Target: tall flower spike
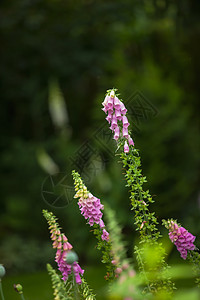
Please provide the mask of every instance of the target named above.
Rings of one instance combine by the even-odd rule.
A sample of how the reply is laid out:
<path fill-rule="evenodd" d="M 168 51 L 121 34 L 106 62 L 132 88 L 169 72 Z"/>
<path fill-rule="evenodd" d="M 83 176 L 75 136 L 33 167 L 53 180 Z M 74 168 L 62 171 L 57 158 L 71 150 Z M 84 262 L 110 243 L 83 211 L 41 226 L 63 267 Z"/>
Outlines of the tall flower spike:
<path fill-rule="evenodd" d="M 103 214 L 101 210 L 105 209 L 104 208 L 99 199 L 94 196 L 88 191 L 81 178 L 78 172 L 73 171 L 72 173 L 75 185 L 75 189 L 76 193 L 74 197 L 75 198 L 79 198 L 78 203 L 81 213 L 88 222 L 89 226 L 93 226 L 95 223 L 99 225 L 102 232 L 101 238 L 104 240 L 108 241 L 109 239 L 109 233 L 105 230 L 105 225 L 102 219 Z"/>
<path fill-rule="evenodd" d="M 106 113 L 108 113 L 106 120 L 111 124 L 110 129 L 115 132 L 114 133 L 114 138 L 116 141 L 120 138 L 122 139 L 124 147 L 124 152 L 127 153 L 129 152 L 129 146 L 134 146 L 134 143 L 132 139 L 129 134 L 128 129 L 129 125 L 130 125 L 126 116 L 127 109 L 126 109 L 124 105 L 118 98 L 115 93 L 114 89 L 106 91 L 108 92 L 102 104 L 104 106 L 102 110 Z"/>
<path fill-rule="evenodd" d="M 52 212 L 48 212 L 47 210 L 43 210 L 43 214 L 47 221 L 48 222 L 51 235 L 51 237 L 53 244 L 53 248 L 57 248 L 55 260 L 58 264 L 58 268 L 62 274 L 63 275 L 62 280 L 67 281 L 69 275 L 73 272 L 75 276 L 76 281 L 77 285 L 82 283 L 80 275 L 83 275 L 84 271 L 85 270 L 82 270 L 77 262 L 74 262 L 72 266 L 66 262 L 66 257 L 67 255 L 73 247 L 72 246 L 68 241 L 67 237 L 62 233 L 61 234 L 60 228 L 57 222 L 55 217 Z"/>
<path fill-rule="evenodd" d="M 172 242 L 173 243 L 174 243 L 181 255 L 181 256 L 184 260 L 187 258 L 188 250 L 193 250 L 195 249 L 195 245 L 193 243 L 195 240 L 197 238 L 190 233 L 183 227 L 179 226 L 176 222 L 172 220 L 168 220 L 168 222 L 165 221 L 164 224 L 169 230 L 169 237 Z"/>

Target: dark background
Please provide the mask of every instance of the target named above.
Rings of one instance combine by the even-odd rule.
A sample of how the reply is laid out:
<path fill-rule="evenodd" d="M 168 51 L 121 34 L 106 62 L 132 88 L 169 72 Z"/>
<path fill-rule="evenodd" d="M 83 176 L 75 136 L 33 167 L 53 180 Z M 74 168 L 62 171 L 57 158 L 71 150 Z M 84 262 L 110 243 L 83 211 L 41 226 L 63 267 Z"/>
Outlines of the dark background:
<path fill-rule="evenodd" d="M 45 263 L 53 261 L 54 253 L 51 247 L 47 225 L 40 212 L 44 208 L 53 211 L 59 218 L 60 224 L 79 256 L 82 263 L 95 265 L 99 259 L 99 254 L 95 247 L 96 241 L 79 212 L 76 202 L 73 198 L 71 172 L 73 168 L 81 172 L 91 192 L 103 202 L 108 202 L 115 211 L 127 240 L 130 255 L 135 238 L 133 214 L 130 210 L 128 194 L 117 157 L 113 155 L 115 148 L 110 140 L 108 126 L 101 106 L 106 90 L 113 87 L 117 88 L 128 110 L 128 114 L 136 147 L 140 149 L 142 159 L 143 171 L 148 180 L 147 186 L 154 197 L 155 202 L 150 209 L 155 211 L 160 221 L 164 218 L 177 218 L 179 222 L 197 237 L 196 245 L 200 246 L 199 234 L 200 230 L 199 215 L 200 211 L 199 170 L 199 106 L 200 84 L 199 79 L 200 61 L 199 57 L 200 49 L 200 2 L 188 0 L 179 1 L 155 0 L 94 1 L 30 0 L 1 1 L 0 14 L 0 59 L 1 73 L 0 84 L 1 106 L 1 158 L 0 260 L 5 266 L 8 273 L 30 272 L 45 268 Z M 63 180 L 64 187 L 60 186 L 53 188 L 50 181 L 51 177 L 57 183 Z M 176 251 L 170 254 L 180 261 L 179 255 Z M 62 196 L 64 190 L 67 191 L 67 197 Z M 161 229 L 166 236 L 167 231 Z"/>

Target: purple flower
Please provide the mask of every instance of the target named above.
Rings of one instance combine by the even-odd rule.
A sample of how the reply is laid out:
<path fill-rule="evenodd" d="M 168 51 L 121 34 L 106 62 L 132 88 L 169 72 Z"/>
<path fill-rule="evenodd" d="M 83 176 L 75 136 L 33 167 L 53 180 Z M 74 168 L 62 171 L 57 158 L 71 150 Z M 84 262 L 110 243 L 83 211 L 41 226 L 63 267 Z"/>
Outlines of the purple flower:
<path fill-rule="evenodd" d="M 84 269 L 83 271 L 77 262 L 76 262 L 74 263 L 73 264 L 73 270 L 75 277 L 77 283 L 80 284 L 82 283 L 81 279 L 80 274 L 83 275 L 84 271 Z"/>
<path fill-rule="evenodd" d="M 101 219 L 99 223 L 100 228 L 104 228 L 105 226 L 105 225 L 102 219 Z"/>
<path fill-rule="evenodd" d="M 103 234 L 101 236 L 102 240 L 108 241 L 109 239 L 109 233 L 105 230 L 107 229 L 103 229 Z"/>
<path fill-rule="evenodd" d="M 109 123 L 110 123 L 112 119 L 112 115 L 111 114 L 107 114 L 109 115 L 106 117 L 106 119 L 108 122 Z"/>
<path fill-rule="evenodd" d="M 122 139 L 125 139 L 124 144 L 124 152 L 127 153 L 129 152 L 129 146 L 134 146 L 134 143 L 128 132 L 129 123 L 127 118 L 126 115 L 127 110 L 124 105 L 118 98 L 115 94 L 115 90 L 110 90 L 112 91 L 109 91 L 104 100 L 102 104 L 104 106 L 102 110 L 106 113 L 108 114 L 106 118 L 110 125 L 111 123 L 110 129 L 115 132 L 114 133 L 114 139 L 117 141 L 120 137 L 120 135 Z M 127 143 L 128 140 L 128 145 Z"/>
<path fill-rule="evenodd" d="M 120 110 L 115 110 L 115 115 L 116 119 L 120 121 L 121 119 L 122 121 L 122 116 Z"/>
<path fill-rule="evenodd" d="M 120 128 L 117 126 L 114 131 L 114 139 L 117 140 L 118 140 L 120 133 Z"/>
<path fill-rule="evenodd" d="M 117 119 L 115 115 L 113 115 L 111 123 L 111 128 L 110 126 L 111 130 L 112 130 L 116 128 L 117 126 L 118 128 Z"/>
<path fill-rule="evenodd" d="M 62 274 L 62 278 L 65 282 L 67 280 L 69 275 L 70 275 L 73 271 L 75 276 L 77 285 L 82 283 L 80 276 L 80 274 L 83 275 L 84 271 L 80 267 L 77 262 L 74 262 L 73 266 L 67 263 L 65 259 L 67 255 L 71 250 L 73 248 L 71 244 L 68 241 L 67 237 L 62 233 L 61 232 L 56 220 L 55 216 L 50 212 L 44 210 L 43 213 L 48 222 L 51 235 L 51 237 L 53 244 L 53 248 L 57 248 L 55 260 L 57 262 L 58 268 Z"/>
<path fill-rule="evenodd" d="M 126 109 L 124 104 L 121 102 L 121 105 L 120 109 L 122 114 L 125 115 L 127 113 L 127 109 Z"/>
<path fill-rule="evenodd" d="M 124 128 L 128 128 L 129 124 L 130 125 L 126 116 L 123 116 L 122 118 L 123 126 Z"/>
<path fill-rule="evenodd" d="M 123 136 L 128 139 L 129 135 L 128 132 L 128 128 L 123 127 L 123 131 L 121 132 L 123 132 Z"/>
<path fill-rule="evenodd" d="M 129 146 L 132 146 L 130 145 L 134 146 L 134 144 L 133 140 L 129 135 L 128 140 Z"/>
<path fill-rule="evenodd" d="M 65 282 L 68 278 L 68 277 L 71 273 L 71 265 L 68 265 L 65 260 L 65 256 L 66 252 L 62 252 L 58 250 L 57 249 L 56 257 L 55 261 L 56 261 L 58 265 L 58 269 L 59 269 L 63 276 L 62 278 Z"/>
<path fill-rule="evenodd" d="M 67 263 L 65 259 L 66 259 L 67 252 L 61 252 L 57 251 L 56 257 L 56 261 L 58 265 L 58 269 L 59 269 L 63 276 L 62 278 L 65 282 L 68 278 L 72 271 L 74 273 L 77 285 L 82 283 L 81 279 L 80 274 L 83 275 L 84 272 L 76 261 L 72 265 Z"/>
<path fill-rule="evenodd" d="M 101 238 L 107 241 L 108 241 L 109 237 L 109 233 L 105 230 L 105 225 L 102 219 L 103 214 L 101 210 L 105 209 L 104 208 L 99 199 L 94 196 L 88 191 L 86 186 L 84 185 L 82 180 L 78 172 L 73 171 L 72 173 L 73 175 L 75 186 L 76 193 L 74 197 L 75 198 L 79 198 L 78 203 L 81 213 L 88 222 L 89 225 L 92 226 L 95 224 L 98 224 L 102 233 Z M 117 130 L 116 128 L 115 131 Z"/>
<path fill-rule="evenodd" d="M 107 104 L 108 109 L 113 109 L 113 102 L 111 98 L 109 96 Z"/>
<path fill-rule="evenodd" d="M 121 109 L 121 105 L 122 103 L 115 95 L 113 99 L 115 100 L 113 100 L 114 104 L 114 108 L 119 111 Z"/>
<path fill-rule="evenodd" d="M 81 213 L 88 222 L 90 226 L 93 226 L 94 224 L 95 223 L 100 225 L 100 223 L 103 213 L 102 215 L 101 209 L 105 208 L 104 207 L 100 202 L 100 199 L 97 198 L 90 193 L 89 193 L 87 198 L 88 199 L 80 197 L 78 204 L 81 211 Z"/>
<path fill-rule="evenodd" d="M 106 114 L 108 109 L 104 107 L 103 109 L 102 107 L 102 109 Z"/>
<path fill-rule="evenodd" d="M 185 260 L 187 257 L 187 251 L 189 250 L 193 250 L 195 249 L 195 245 L 193 243 L 195 240 L 197 238 L 190 233 L 183 227 L 179 227 L 173 220 L 169 221 L 169 237 L 172 242 L 176 245 L 177 249 L 180 253 L 182 258 Z"/>
<path fill-rule="evenodd" d="M 68 265 L 65 259 L 68 252 L 69 253 L 72 248 L 73 248 L 71 244 L 68 241 L 64 234 L 60 235 L 57 236 L 57 249 L 55 261 L 56 261 L 58 265 L 58 269 L 59 269 L 63 276 L 62 279 L 65 281 L 67 281 L 68 277 L 73 271 L 76 279 L 76 283 L 79 284 L 83 283 L 82 282 L 79 273 L 83 276 L 84 270 L 81 269 L 77 262 L 74 263 L 72 267 L 69 263 Z M 81 271 L 77 274 L 77 270 Z M 75 270 L 74 271 L 74 266 L 76 266 Z M 56 239 L 54 242 L 55 243 Z"/>
<path fill-rule="evenodd" d="M 129 152 L 129 147 L 127 141 L 125 141 L 124 148 L 124 152 L 127 153 Z"/>

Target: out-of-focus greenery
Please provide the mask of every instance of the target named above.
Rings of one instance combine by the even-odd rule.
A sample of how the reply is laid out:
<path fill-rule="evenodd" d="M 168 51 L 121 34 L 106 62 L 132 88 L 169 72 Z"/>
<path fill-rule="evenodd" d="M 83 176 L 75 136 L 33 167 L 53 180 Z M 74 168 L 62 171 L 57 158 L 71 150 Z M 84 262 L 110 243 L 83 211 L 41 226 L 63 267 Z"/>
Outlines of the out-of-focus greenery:
<path fill-rule="evenodd" d="M 5 299 L 10 299 L 15 300 L 19 299 L 19 295 L 14 291 L 13 284 L 20 283 L 23 287 L 23 291 L 25 299 L 32 300 L 53 300 L 53 290 L 51 284 L 51 278 L 47 272 L 38 272 L 31 274 L 23 274 L 15 276 L 5 277 L 2 282 L 2 284 L 5 296 Z M 106 285 L 107 285 L 103 277 L 105 270 L 102 266 L 103 265 L 99 265 L 95 268 L 87 265 L 87 271 L 85 275 L 87 281 L 94 290 L 94 292 L 99 295 L 96 299 L 101 300 L 105 299 L 105 295 L 107 291 Z"/>
<path fill-rule="evenodd" d="M 32 238 L 28 239 L 25 239 L 19 236 L 12 235 L 4 239 L 2 244 L 0 248 L 1 258 L 5 265 L 8 273 L 12 272 L 12 274 L 16 274 L 21 271 L 22 272 L 26 271 L 27 272 L 33 272 L 39 269 L 45 269 L 46 265 L 46 260 L 54 262 L 54 252 L 51 246 L 51 242 L 45 242 L 37 240 Z"/>
<path fill-rule="evenodd" d="M 88 183 L 92 193 L 111 205 L 116 210 L 118 219 L 124 226 L 124 232 L 130 242 L 131 250 L 134 236 L 133 223 L 127 191 L 117 160 L 100 144 L 94 134 L 101 124 L 108 126 L 100 106 L 107 88 L 117 87 L 126 105 L 127 99 L 131 99 L 129 106 L 133 109 L 132 120 L 139 130 L 133 130 L 136 147 L 141 151 L 143 169 L 156 202 L 151 209 L 156 211 L 159 218 L 177 218 L 194 236 L 200 233 L 198 196 L 199 164 L 199 94 L 200 44 L 199 40 L 200 28 L 199 17 L 200 1 L 138 0 L 98 0 L 67 1 L 57 0 L 17 0 L 15 1 L 1 1 L 0 18 L 1 41 L 0 54 L 1 75 L 0 80 L 1 108 L 0 112 L 1 128 L 1 189 L 0 232 L 1 248 L 0 257 L 9 262 L 6 267 L 14 265 L 12 255 L 7 255 L 13 251 L 13 235 L 20 234 L 24 240 L 48 240 L 48 232 L 45 222 L 42 218 L 41 209 L 45 208 L 52 209 L 63 223 L 64 231 L 83 262 L 94 262 L 99 258 L 98 253 L 94 250 L 95 240 L 90 233 L 74 201 L 64 208 L 50 207 L 42 198 L 41 191 L 47 175 L 56 173 L 71 174 L 72 160 L 80 147 L 89 138 L 89 144 L 96 150 L 87 171 L 92 173 L 92 179 Z M 157 113 L 155 117 L 146 116 L 133 95 L 137 90 L 155 108 Z M 98 162 L 99 156 L 104 158 L 103 170 L 100 160 L 100 170 L 95 177 L 96 168 L 94 163 Z M 23 251 L 19 251 L 15 254 L 24 258 L 24 265 L 28 262 L 28 256 L 22 256 Z M 35 260 L 37 267 L 42 256 Z M 46 255 L 45 260 L 49 262 L 50 256 Z"/>
<path fill-rule="evenodd" d="M 51 282 L 47 272 L 46 273 L 42 272 L 37 272 L 37 273 L 25 275 L 12 276 L 8 278 L 5 277 L 5 279 L 2 283 L 5 299 L 11 299 L 15 300 L 20 299 L 20 297 L 18 293 L 14 290 L 13 285 L 19 283 L 23 286 L 23 289 L 24 297 L 31 300 L 37 299 L 41 299 L 48 300 L 53 299 L 53 295 L 52 291 Z"/>
<path fill-rule="evenodd" d="M 53 299 L 53 290 L 51 286 L 51 281 L 50 277 L 47 272 L 39 272 L 31 274 L 23 274 L 15 276 L 3 277 L 2 284 L 5 296 L 5 299 L 10 299 L 15 300 L 19 299 L 19 295 L 15 292 L 12 285 L 18 283 L 22 284 L 24 293 L 25 299 L 34 300 L 48 300 Z M 97 300 L 110 299 L 121 299 L 120 295 L 125 295 L 129 284 L 138 286 L 141 282 L 141 278 L 138 276 L 134 277 L 129 281 L 123 283 L 125 284 L 118 284 L 114 283 L 111 290 L 108 286 L 106 282 L 103 278 L 105 272 L 105 268 L 101 265 L 95 267 L 87 265 L 86 271 L 84 276 L 91 287 L 97 296 Z M 176 286 L 178 289 L 175 293 L 173 298 L 174 300 L 185 299 L 190 299 L 195 300 L 199 299 L 199 293 L 198 289 L 194 287 L 194 282 L 193 273 L 190 266 L 186 264 L 182 265 L 178 265 L 174 266 L 170 272 L 173 278 L 176 282 Z M 116 297 L 116 292 L 119 294 Z M 159 300 L 162 298 L 158 298 Z"/>
<path fill-rule="evenodd" d="M 170 296 L 165 288 L 158 290 L 157 293 L 145 293 L 147 294 L 141 293 L 141 288 L 142 284 L 145 280 L 145 277 L 138 274 L 131 278 L 127 278 L 118 282 L 113 282 L 115 283 L 111 286 L 110 293 L 110 299 L 114 299 L 119 300 L 124 299 L 125 296 L 128 300 L 128 294 L 131 300 L 131 298 L 139 300 L 139 299 L 143 300 L 144 299 L 159 300 L 166 300 L 170 299 L 177 300 L 185 299 L 198 300 L 200 295 L 200 292 L 198 288 L 190 285 L 191 284 L 190 277 L 192 277 L 192 273 L 191 266 L 187 265 L 176 265 L 169 270 L 173 280 L 180 279 L 182 283 L 176 291 L 176 288 Z M 166 274 L 159 273 L 159 278 L 164 280 Z M 150 276 L 156 276 L 153 270 Z"/>

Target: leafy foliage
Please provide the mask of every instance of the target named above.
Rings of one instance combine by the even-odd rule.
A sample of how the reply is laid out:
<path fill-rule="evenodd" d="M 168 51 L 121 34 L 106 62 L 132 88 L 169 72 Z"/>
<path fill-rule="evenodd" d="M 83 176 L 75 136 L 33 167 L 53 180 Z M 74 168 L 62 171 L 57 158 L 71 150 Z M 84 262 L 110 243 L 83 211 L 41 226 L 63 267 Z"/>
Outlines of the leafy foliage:
<path fill-rule="evenodd" d="M 54 291 L 53 296 L 54 294 L 54 300 L 60 300 L 69 299 L 69 300 L 73 299 L 73 287 L 71 282 L 69 281 L 67 285 L 64 282 L 61 278 L 52 267 L 50 264 L 47 264 L 47 268 L 48 272 L 51 277 L 52 282 L 52 286 Z"/>
<path fill-rule="evenodd" d="M 45 206 L 40 194 L 42 184 L 48 174 L 42 170 L 37 157 L 38 150 L 43 149 L 58 166 L 58 172 L 71 173 L 70 165 L 71 161 L 66 161 L 66 157 L 72 157 L 87 138 L 94 147 L 99 143 L 92 135 L 102 116 L 99 107 L 103 90 L 115 84 L 122 91 L 125 99 L 132 98 L 130 115 L 135 125 L 133 129 L 138 146 L 141 150 L 143 167 L 148 178 L 152 195 L 160 195 L 154 207 L 161 218 L 173 217 L 185 222 L 192 227 L 193 233 L 197 235 L 200 231 L 198 220 L 199 142 L 198 116 L 199 82 L 199 1 L 146 1 L 127 0 L 122 2 L 118 0 L 100 1 L 41 1 L 17 0 L 1 2 L 0 24 L 1 36 L 0 63 L 2 70 L 0 78 L 2 136 L 1 143 L 2 153 L 0 162 L 2 171 L 0 177 L 2 188 L 0 225 L 2 242 L 7 235 L 13 235 L 19 232 L 24 237 L 39 238 L 44 239 L 46 235 L 41 232 L 42 220 L 39 211 Z M 121 195 L 125 195 L 126 191 L 119 179 L 121 170 L 115 166 L 112 157 L 103 147 L 102 151 L 106 161 L 110 160 L 106 167 L 105 175 L 94 179 L 91 185 L 98 191 L 106 180 L 106 186 L 102 193 L 105 199 L 117 210 L 121 211 L 120 217 L 131 239 L 131 221 L 126 217 L 128 213 L 127 202 L 123 201 Z M 69 118 L 68 126 L 61 130 L 55 123 L 49 108 L 49 83 L 56 77 L 63 95 Z M 139 106 L 134 93 L 138 90 L 157 111 L 156 117 L 151 117 L 143 101 Z M 65 226 L 70 226 L 74 210 L 71 205 L 69 210 L 58 212 Z M 80 245 L 82 256 L 89 260 L 88 251 L 84 251 L 90 235 L 86 232 Z M 77 216 L 76 224 L 72 230 L 72 239 L 81 238 L 77 232 L 81 224 L 81 217 Z M 189 203 L 187 214 L 184 208 Z"/>

